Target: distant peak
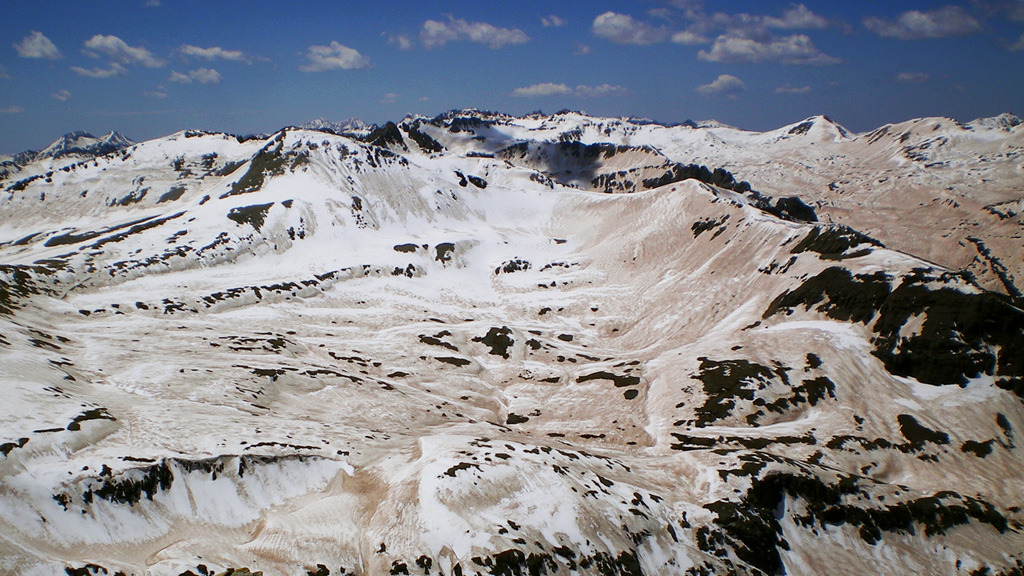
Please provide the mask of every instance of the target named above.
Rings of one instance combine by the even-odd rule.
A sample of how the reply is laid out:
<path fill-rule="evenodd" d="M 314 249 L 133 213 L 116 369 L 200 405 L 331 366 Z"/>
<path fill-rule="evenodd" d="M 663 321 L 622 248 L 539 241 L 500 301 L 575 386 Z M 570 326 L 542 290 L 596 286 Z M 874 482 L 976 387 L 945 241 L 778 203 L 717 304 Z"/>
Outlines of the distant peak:
<path fill-rule="evenodd" d="M 101 156 L 130 146 L 135 143 L 117 131 L 110 131 L 101 138 L 97 138 L 92 134 L 86 131 L 72 131 L 62 136 L 38 153 L 35 157 L 42 158 L 56 158 L 68 155 Z"/>

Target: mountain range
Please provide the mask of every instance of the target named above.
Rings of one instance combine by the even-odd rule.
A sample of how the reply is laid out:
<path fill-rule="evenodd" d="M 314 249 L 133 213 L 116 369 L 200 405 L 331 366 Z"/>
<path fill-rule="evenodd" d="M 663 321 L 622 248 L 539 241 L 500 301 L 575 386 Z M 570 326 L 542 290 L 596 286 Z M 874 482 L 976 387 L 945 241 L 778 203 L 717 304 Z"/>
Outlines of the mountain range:
<path fill-rule="evenodd" d="M 0 166 L 0 376 L 6 391 L 0 439 L 0 571 L 23 574 L 244 574 L 477 574 L 1021 574 L 1024 569 L 1020 431 L 1024 428 L 1024 189 L 1024 126 L 1011 114 L 963 123 L 926 117 L 856 135 L 821 115 L 761 134 L 706 121 L 674 125 L 572 112 L 515 116 L 474 109 L 377 125 L 320 121 L 255 137 L 189 130 L 135 144 L 114 132 L 100 139 L 73 132 L 42 152 L 10 158 Z"/>

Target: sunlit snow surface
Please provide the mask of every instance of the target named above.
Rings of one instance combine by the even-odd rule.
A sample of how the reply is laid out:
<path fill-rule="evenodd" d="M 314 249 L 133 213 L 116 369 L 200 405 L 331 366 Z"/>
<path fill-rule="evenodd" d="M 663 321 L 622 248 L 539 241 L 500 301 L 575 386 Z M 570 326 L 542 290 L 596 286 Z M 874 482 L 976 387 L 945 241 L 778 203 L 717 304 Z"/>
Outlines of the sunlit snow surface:
<path fill-rule="evenodd" d="M 262 140 L 186 131 L 99 157 L 71 156 L 6 166 L 0 210 L 0 573 L 63 574 L 92 565 L 129 574 L 212 573 L 243 566 L 276 574 L 488 574 L 971 573 L 1008 573 L 1023 562 L 1021 452 L 1024 315 L 1009 297 L 991 294 L 933 262 L 959 268 L 968 251 L 988 250 L 969 266 L 982 286 L 1013 295 L 1020 273 L 1022 127 L 1003 117 L 962 126 L 930 118 L 855 136 L 820 116 L 761 135 L 715 125 L 671 126 L 570 114 L 517 118 L 466 111 L 351 136 L 291 128 Z M 770 215 L 750 192 L 664 176 L 677 163 L 724 167 L 766 197 L 800 196 L 823 219 L 849 225 L 891 247 L 846 229 Z"/>

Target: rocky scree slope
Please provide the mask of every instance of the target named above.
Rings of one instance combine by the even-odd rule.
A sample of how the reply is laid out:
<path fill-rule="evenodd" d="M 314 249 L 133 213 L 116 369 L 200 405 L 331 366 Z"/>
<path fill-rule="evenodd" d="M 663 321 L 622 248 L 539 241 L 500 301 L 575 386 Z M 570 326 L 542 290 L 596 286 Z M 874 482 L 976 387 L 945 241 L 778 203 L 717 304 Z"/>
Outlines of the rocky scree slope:
<path fill-rule="evenodd" d="M 694 129 L 571 115 L 522 117 L 463 111 L 376 127 L 359 137 L 290 128 L 261 140 L 189 130 L 62 166 L 32 161 L 0 185 L 0 375 L 6 391 L 0 437 L 0 567 L 23 574 L 210 574 L 244 566 L 270 574 L 778 574 L 860 573 L 1017 574 L 1024 568 L 1020 432 L 1024 427 L 1024 314 L 1011 297 L 979 288 L 972 276 L 890 248 L 853 228 L 821 222 L 822 208 L 784 187 L 759 186 L 680 154 Z M 818 121 L 793 138 L 824 130 Z"/>

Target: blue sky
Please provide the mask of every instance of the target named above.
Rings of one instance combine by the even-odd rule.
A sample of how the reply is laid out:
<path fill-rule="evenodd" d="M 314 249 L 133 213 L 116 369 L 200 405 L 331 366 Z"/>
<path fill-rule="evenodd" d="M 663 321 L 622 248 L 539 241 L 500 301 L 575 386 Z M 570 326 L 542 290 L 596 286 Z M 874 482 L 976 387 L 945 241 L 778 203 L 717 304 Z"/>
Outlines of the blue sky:
<path fill-rule="evenodd" d="M 646 117 L 665 122 L 712 118 L 747 129 L 767 130 L 821 113 L 857 132 L 919 116 L 947 116 L 964 121 L 1009 111 L 1024 114 L 1024 0 L 802 2 L 679 0 L 360 2 L 322 0 L 288 3 L 259 0 L 142 0 L 75 2 L 37 0 L 6 5 L 0 27 L 0 153 L 41 148 L 65 132 L 82 128 L 98 135 L 114 128 L 139 141 L 190 128 L 242 133 L 267 132 L 320 117 L 335 121 L 355 116 L 369 122 L 396 121 L 408 113 L 432 115 L 454 108 L 473 107 L 517 114 L 571 108 L 601 115 Z"/>

